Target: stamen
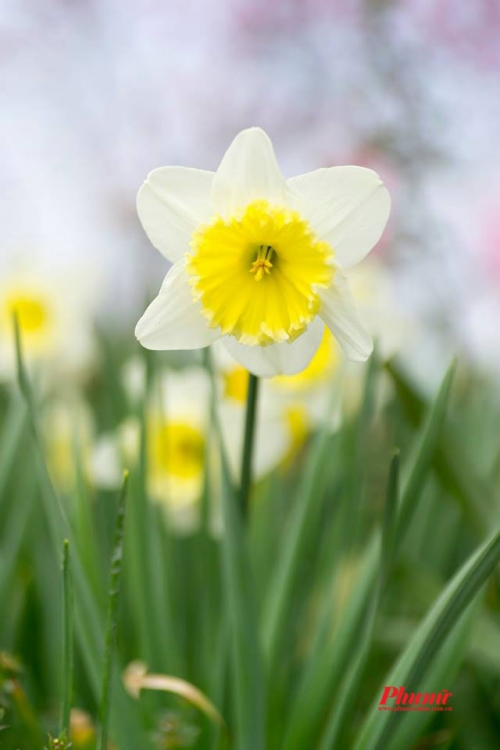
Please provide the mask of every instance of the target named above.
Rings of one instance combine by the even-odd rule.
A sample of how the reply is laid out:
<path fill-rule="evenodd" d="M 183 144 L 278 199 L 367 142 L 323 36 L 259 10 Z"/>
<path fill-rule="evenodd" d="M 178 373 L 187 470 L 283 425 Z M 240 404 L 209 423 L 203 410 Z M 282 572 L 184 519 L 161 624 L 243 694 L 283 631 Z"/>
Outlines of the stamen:
<path fill-rule="evenodd" d="M 273 266 L 271 261 L 274 256 L 275 252 L 272 246 L 260 245 L 256 258 L 253 262 L 249 272 L 255 275 L 255 281 L 260 281 L 265 275 L 269 275 Z"/>

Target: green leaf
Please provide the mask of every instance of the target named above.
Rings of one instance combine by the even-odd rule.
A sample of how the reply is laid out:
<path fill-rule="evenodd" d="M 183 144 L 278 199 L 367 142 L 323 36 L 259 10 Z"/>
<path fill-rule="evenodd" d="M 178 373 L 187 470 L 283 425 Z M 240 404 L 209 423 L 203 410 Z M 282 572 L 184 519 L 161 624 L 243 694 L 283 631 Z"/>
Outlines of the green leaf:
<path fill-rule="evenodd" d="M 461 617 L 459 622 L 450 634 L 446 642 L 436 655 L 426 674 L 425 681 L 427 687 L 436 690 L 450 688 L 461 666 L 461 660 L 465 653 L 470 636 L 471 628 L 477 608 L 473 606 Z M 435 712 L 406 712 L 399 717 L 392 737 L 387 746 L 384 750 L 400 750 L 404 748 L 414 746 L 417 738 L 421 737 L 425 728 L 435 717 Z"/>
<path fill-rule="evenodd" d="M 379 555 L 380 535 L 376 533 L 366 549 L 361 572 L 333 642 L 316 650 L 306 667 L 294 702 L 287 734 L 287 750 L 301 750 L 317 741 L 318 732 L 351 659 L 352 651 L 359 639 L 368 605 L 369 595 L 379 574 Z M 384 525 L 391 556 L 397 553 L 397 546 L 403 538 L 416 508 L 427 478 L 445 416 L 453 372 L 453 365 L 446 374 L 422 430 L 398 507 L 398 517 L 395 523 L 393 506 L 398 496 L 399 472 L 399 459 L 395 459 L 388 489 L 389 495 L 387 502 L 391 509 L 386 511 Z M 387 565 L 388 559 L 384 558 L 381 565 Z"/>
<path fill-rule="evenodd" d="M 359 645 L 354 651 L 352 657 L 352 665 L 348 671 L 339 692 L 338 700 L 334 702 L 333 709 L 324 734 L 320 750 L 328 750 L 338 746 L 344 728 L 352 716 L 355 702 L 369 655 L 373 638 L 375 622 L 383 593 L 387 581 L 392 558 L 395 522 L 398 500 L 399 468 L 399 451 L 395 451 L 390 466 L 383 517 L 382 535 L 378 578 L 372 594 L 362 633 L 358 640 Z"/>
<path fill-rule="evenodd" d="M 290 714 L 284 746 L 289 750 L 301 750 L 307 747 L 314 747 L 329 706 L 334 698 L 344 675 L 350 664 L 353 651 L 358 643 L 378 569 L 377 563 L 380 556 L 380 534 L 374 534 L 364 553 L 361 570 L 351 592 L 333 639 L 325 644 L 321 642 L 307 662 Z M 327 622 L 320 625 L 323 630 L 325 623 L 331 630 L 333 623 L 330 616 Z"/>
<path fill-rule="evenodd" d="M 73 695 L 73 671 L 74 667 L 73 648 L 73 635 L 74 631 L 73 612 L 73 600 L 72 583 L 70 565 L 70 548 L 69 541 L 65 539 L 63 545 L 63 560 L 62 567 L 63 589 L 63 646 L 62 650 L 63 656 L 63 688 L 61 706 L 60 729 L 60 737 L 65 733 L 69 737 L 70 723 L 70 713 Z"/>
<path fill-rule="evenodd" d="M 52 485 L 45 462 L 40 432 L 38 426 L 36 405 L 30 381 L 24 364 L 19 327 L 15 318 L 15 335 L 18 382 L 26 403 L 33 438 L 34 458 L 36 472 L 54 554 L 59 555 L 61 541 L 67 537 L 71 545 L 72 553 L 72 571 L 75 590 L 75 626 L 81 652 L 88 674 L 95 698 L 99 698 L 102 654 L 101 638 L 104 631 L 102 614 L 91 586 L 75 540 L 75 534 L 69 523 L 65 507 Z M 115 697 L 117 719 L 114 725 L 114 732 L 124 750 L 133 750 L 142 743 L 144 747 L 149 747 L 149 743 L 141 730 L 134 704 L 121 686 Z"/>
<path fill-rule="evenodd" d="M 8 611 L 5 599 L 8 592 L 8 585 L 15 571 L 21 547 L 25 538 L 32 513 L 36 493 L 34 488 L 35 478 L 32 471 L 28 471 L 19 478 L 11 510 L 8 514 L 2 514 L 3 522 L 2 538 L 0 542 L 0 612 Z"/>
<path fill-rule="evenodd" d="M 399 686 L 404 685 L 409 693 L 424 688 L 422 680 L 444 642 L 467 608 L 480 591 L 500 559 L 500 531 L 479 548 L 463 566 L 449 583 L 419 627 L 410 642 L 381 686 L 380 696 L 384 685 Z M 355 750 L 385 750 L 395 731 L 400 717 L 393 711 L 378 712 L 378 694 L 355 745 Z"/>
<path fill-rule="evenodd" d="M 7 500 L 6 486 L 21 444 L 26 432 L 27 420 L 26 408 L 19 396 L 10 400 L 9 406 L 4 423 L 0 438 L 0 510 L 4 512 L 4 504 Z"/>
<path fill-rule="evenodd" d="M 455 370 L 454 361 L 450 366 L 444 378 L 421 433 L 421 438 L 417 447 L 416 453 L 401 499 L 396 540 L 397 545 L 402 543 L 410 525 L 420 496 L 426 481 L 428 473 L 435 456 L 447 409 L 451 386 Z"/>
<path fill-rule="evenodd" d="M 326 426 L 317 436 L 310 450 L 310 460 L 306 469 L 281 541 L 279 558 L 269 586 L 264 618 L 264 642 L 266 653 L 271 664 L 270 672 L 274 672 L 272 664 L 277 660 L 281 650 L 280 642 L 284 630 L 287 625 L 289 610 L 292 603 L 293 592 L 297 576 L 311 539 L 311 529 L 315 526 L 323 497 L 325 473 L 324 469 L 327 458 L 327 451 L 330 444 L 328 430 Z"/>
<path fill-rule="evenodd" d="M 495 490 L 478 473 L 469 456 L 460 443 L 460 437 L 448 427 L 440 436 L 433 459 L 433 467 L 441 485 L 454 496 L 469 522 L 481 537 L 489 530 L 489 509 L 495 502 Z M 389 362 L 385 366 L 392 380 L 408 421 L 414 427 L 419 427 L 424 419 L 426 408 L 425 401 L 401 369 L 393 362 Z"/>

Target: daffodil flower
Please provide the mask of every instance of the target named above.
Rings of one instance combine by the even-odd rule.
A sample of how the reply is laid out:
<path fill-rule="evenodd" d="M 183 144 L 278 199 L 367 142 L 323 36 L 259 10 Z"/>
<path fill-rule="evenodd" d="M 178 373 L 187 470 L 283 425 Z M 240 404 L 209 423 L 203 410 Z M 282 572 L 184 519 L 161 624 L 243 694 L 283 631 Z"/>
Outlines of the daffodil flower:
<path fill-rule="evenodd" d="M 69 392 L 50 400 L 42 410 L 42 431 L 44 438 L 49 472 L 53 482 L 60 492 L 69 493 L 74 490 L 77 482 L 78 469 L 87 474 L 89 466 L 89 457 L 95 429 L 92 414 L 86 401 L 77 393 Z"/>
<path fill-rule="evenodd" d="M 160 381 L 161 400 L 153 399 L 148 406 L 146 418 L 147 446 L 148 489 L 152 499 L 163 508 L 168 521 L 172 528 L 180 533 L 187 533 L 196 528 L 199 518 L 200 502 L 203 486 L 207 448 L 210 386 L 207 374 L 202 368 L 192 367 L 183 370 L 164 373 Z M 119 486 L 125 465 L 130 465 L 138 458 L 140 439 L 140 422 L 133 417 L 124 421 L 117 430 L 103 435 L 96 441 L 91 458 L 91 468 L 93 481 L 97 486 L 109 489 Z"/>
<path fill-rule="evenodd" d="M 172 263 L 158 295 L 136 326 L 136 336 L 146 348 L 163 350 L 204 348 L 221 337 L 228 351 L 248 370 L 263 377 L 300 372 L 309 363 L 320 344 L 326 323 L 350 359 L 364 361 L 372 352 L 372 342 L 359 320 L 344 271 L 364 258 L 380 238 L 390 211 L 390 197 L 377 174 L 369 169 L 351 166 L 322 169 L 287 180 L 281 175 L 270 139 L 260 128 L 243 130 L 234 140 L 216 172 L 178 167 L 160 168 L 151 172 L 139 192 L 137 202 L 140 220 L 153 245 Z"/>
<path fill-rule="evenodd" d="M 0 279 L 0 379 L 11 377 L 15 370 L 15 355 L 13 339 L 13 318 L 16 314 L 22 339 L 24 357 L 27 362 L 56 372 L 73 375 L 85 375 L 92 363 L 94 351 L 92 315 L 93 293 L 87 291 L 85 284 L 76 282 L 70 268 L 56 274 L 51 266 L 29 257 L 18 259 L 25 262 L 17 267 L 7 269 Z"/>

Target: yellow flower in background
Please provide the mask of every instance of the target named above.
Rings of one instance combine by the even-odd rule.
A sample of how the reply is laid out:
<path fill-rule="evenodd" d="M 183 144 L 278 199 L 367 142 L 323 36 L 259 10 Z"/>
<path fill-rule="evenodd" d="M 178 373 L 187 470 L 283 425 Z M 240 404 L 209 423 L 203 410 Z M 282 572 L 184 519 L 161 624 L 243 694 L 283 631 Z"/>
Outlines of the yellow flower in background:
<path fill-rule="evenodd" d="M 197 526 L 201 495 L 203 488 L 207 443 L 210 386 L 207 374 L 201 367 L 191 367 L 178 371 L 169 371 L 162 376 L 159 389 L 153 389 L 153 396 L 148 406 L 146 422 L 147 436 L 147 469 L 148 489 L 152 499 L 164 509 L 170 525 L 180 532 L 188 532 Z M 91 460 L 93 481 L 98 486 L 109 489 L 117 488 L 121 481 L 123 468 L 134 464 L 139 454 L 140 428 L 138 420 L 129 417 L 116 431 L 101 436 L 94 446 Z"/>
<path fill-rule="evenodd" d="M 285 409 L 285 418 L 287 421 L 291 437 L 290 446 L 288 453 L 287 458 L 293 457 L 300 449 L 303 445 L 309 434 L 311 427 L 311 420 L 306 408 L 303 404 L 292 404 Z"/>
<path fill-rule="evenodd" d="M 271 388 L 272 379 L 262 382 L 261 396 L 258 401 L 257 410 L 256 431 L 252 469 L 255 479 L 260 479 L 285 461 L 295 450 L 298 442 L 302 443 L 304 435 L 302 427 L 306 416 L 293 406 L 293 413 L 290 399 L 277 397 L 277 391 Z M 249 379 L 249 372 L 232 357 L 220 341 L 214 345 L 214 363 L 220 390 L 219 412 L 223 439 L 230 466 L 236 481 L 240 480 L 240 466 L 243 443 L 246 403 Z"/>
<path fill-rule="evenodd" d="M 13 318 L 16 314 L 23 342 L 23 346 L 27 356 L 39 354 L 52 351 L 57 335 L 57 319 L 56 304 L 53 298 L 52 291 L 43 279 L 14 278 L 3 281 L 0 291 L 0 328 L 2 332 L 2 338 L 12 337 Z"/>
<path fill-rule="evenodd" d="M 203 487 L 208 424 L 210 387 L 207 374 L 202 368 L 193 367 L 178 371 L 170 371 L 163 376 L 161 383 L 161 404 L 159 409 L 151 408 L 148 420 L 148 480 L 151 494 L 165 509 L 170 520 L 178 528 L 188 530 L 196 524 L 199 513 L 199 503 Z"/>
<path fill-rule="evenodd" d="M 297 393 L 305 391 L 331 380 L 331 377 L 339 366 L 342 360 L 342 356 L 337 343 L 330 331 L 325 327 L 320 344 L 313 357 L 305 369 L 294 375 L 277 376 L 269 381 L 270 383 L 284 390 Z"/>
<path fill-rule="evenodd" d="M 15 362 L 13 328 L 13 316 L 17 316 L 22 342 L 24 357 L 28 363 L 35 363 L 64 373 L 79 374 L 85 371 L 91 363 L 94 352 L 91 303 L 87 286 L 74 278 L 59 274 L 38 261 L 26 257 L 21 268 L 3 270 L 0 282 L 0 376 L 11 376 L 15 369 Z"/>
<path fill-rule="evenodd" d="M 325 327 L 321 343 L 311 361 L 303 371 L 294 375 L 278 376 L 265 381 L 263 392 L 268 394 L 266 399 L 281 405 L 288 424 L 292 440 L 289 457 L 293 457 L 300 449 L 311 432 L 320 426 L 327 425 L 332 432 L 338 429 L 341 419 L 341 403 L 345 366 L 345 358 L 336 340 L 329 330 Z M 359 363 L 353 363 L 353 367 L 359 367 Z"/>
<path fill-rule="evenodd" d="M 157 474 L 160 481 L 164 474 L 168 482 L 174 482 L 182 486 L 174 495 L 181 498 L 180 503 L 192 494 L 189 488 L 193 485 L 194 494 L 198 496 L 200 488 L 200 479 L 203 474 L 205 446 L 205 435 L 203 427 L 195 422 L 190 415 L 179 415 L 175 418 L 166 418 L 156 417 L 150 425 L 150 447 L 149 454 L 153 477 Z"/>
<path fill-rule="evenodd" d="M 17 315 L 19 326 L 28 343 L 28 347 L 32 346 L 41 347 L 50 337 L 51 333 L 53 313 L 51 300 L 45 298 L 41 290 L 24 287 L 12 289 L 7 292 L 3 301 L 2 311 L 5 326 L 11 323 L 13 316 Z"/>
<path fill-rule="evenodd" d="M 95 747 L 95 743 L 97 735 L 91 716 L 87 712 L 77 708 L 72 708 L 70 716 L 70 739 L 72 743 L 71 747 L 75 750 L 90 750 Z"/>
<path fill-rule="evenodd" d="M 232 358 L 228 356 L 224 357 L 224 352 L 221 351 L 219 359 L 220 371 L 223 381 L 223 396 L 230 401 L 243 405 L 246 403 L 249 381 L 249 372 Z"/>
<path fill-rule="evenodd" d="M 92 414 L 88 405 L 79 395 L 71 393 L 59 396 L 50 400 L 42 410 L 42 424 L 48 468 L 53 482 L 60 492 L 69 492 L 75 489 L 77 478 L 78 463 L 80 469 L 84 474 L 88 474 L 90 453 L 94 432 L 94 427 Z"/>
<path fill-rule="evenodd" d="M 287 180 L 282 177 L 268 136 L 259 127 L 242 131 L 234 140 L 216 172 L 177 167 L 164 167 L 151 172 L 138 194 L 137 204 L 140 220 L 153 245 L 173 263 L 159 293 L 136 326 L 136 337 L 149 349 L 193 349 L 206 347 L 219 338 L 239 363 L 254 374 L 268 377 L 299 372 L 307 366 L 321 343 L 325 323 L 350 359 L 364 361 L 372 351 L 372 342 L 359 320 L 344 270 L 357 263 L 373 248 L 383 232 L 390 210 L 390 197 L 377 174 L 368 169 L 353 166 L 322 169 Z"/>

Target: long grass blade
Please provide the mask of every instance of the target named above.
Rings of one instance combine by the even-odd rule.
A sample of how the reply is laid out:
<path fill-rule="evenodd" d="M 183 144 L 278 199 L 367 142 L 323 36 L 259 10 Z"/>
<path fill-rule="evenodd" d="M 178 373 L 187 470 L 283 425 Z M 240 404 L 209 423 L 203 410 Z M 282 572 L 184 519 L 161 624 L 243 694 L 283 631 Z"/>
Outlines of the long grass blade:
<path fill-rule="evenodd" d="M 359 640 L 360 645 L 357 654 L 353 655 L 353 665 L 347 673 L 339 692 L 339 699 L 335 701 L 333 710 L 325 731 L 319 750 L 329 750 L 338 746 L 344 728 L 352 716 L 353 708 L 370 652 L 372 643 L 376 618 L 389 574 L 393 545 L 396 514 L 398 503 L 399 451 L 395 451 L 390 467 L 383 517 L 382 536 L 378 579 L 371 600 L 365 621 L 364 630 Z"/>
<path fill-rule="evenodd" d="M 59 554 L 61 541 L 65 538 L 69 539 L 72 551 L 72 574 L 75 591 L 75 628 L 81 651 L 95 697 L 99 696 L 101 687 L 102 653 L 101 639 L 103 630 L 103 621 L 98 602 L 89 584 L 87 575 L 78 550 L 73 531 L 69 524 L 65 508 L 53 486 L 44 460 L 43 447 L 38 427 L 36 407 L 30 380 L 24 364 L 19 326 L 15 317 L 14 321 L 18 383 L 28 409 L 28 419 L 33 438 L 34 463 L 40 489 L 40 494 L 47 520 L 52 547 L 55 554 Z M 141 730 L 137 720 L 137 715 L 133 710 L 133 703 L 122 688 L 116 696 L 117 713 L 121 712 L 120 718 L 114 726 L 114 730 L 124 750 L 133 750 L 142 742 L 145 748 L 149 747 L 150 743 Z"/>
<path fill-rule="evenodd" d="M 11 399 L 0 438 L 0 510 L 4 512 L 4 503 L 7 499 L 6 487 L 14 462 L 16 456 L 26 431 L 27 417 L 25 404 L 17 397 Z"/>
<path fill-rule="evenodd" d="M 73 695 L 73 602 L 72 583 L 70 565 L 70 545 L 67 539 L 63 542 L 63 561 L 62 566 L 63 584 L 63 670 L 61 715 L 60 722 L 60 736 L 64 736 L 69 737 L 70 729 L 70 714 Z"/>
<path fill-rule="evenodd" d="M 367 602 L 378 577 L 380 554 L 380 535 L 375 533 L 366 548 L 361 571 L 333 642 L 326 648 L 319 649 L 311 658 L 304 672 L 294 703 L 297 708 L 292 712 L 287 734 L 288 741 L 287 750 L 300 750 L 304 747 L 312 746 L 317 740 L 317 734 L 338 688 L 351 659 L 352 650 L 359 641 L 367 609 Z M 429 473 L 445 417 L 453 372 L 453 365 L 446 374 L 424 424 L 399 501 L 395 529 L 391 521 L 390 533 L 391 556 L 398 554 L 398 546 L 410 521 Z M 395 502 L 398 479 L 391 491 L 391 503 Z M 404 521 L 400 527 L 401 513 Z"/>
<path fill-rule="evenodd" d="M 435 457 L 447 409 L 451 387 L 457 363 L 453 362 L 450 366 L 444 378 L 432 407 L 429 413 L 421 434 L 421 438 L 412 467 L 403 491 L 400 504 L 396 542 L 396 546 L 403 542 L 418 504 L 418 500 L 426 481 L 429 470 Z"/>
<path fill-rule="evenodd" d="M 489 508 L 495 504 L 495 490 L 484 478 L 480 476 L 456 434 L 451 434 L 449 427 L 443 431 L 440 437 L 433 460 L 433 467 L 442 486 L 456 498 L 468 521 L 481 537 L 488 532 L 490 520 Z M 415 428 L 419 427 L 424 420 L 426 409 L 425 401 L 399 367 L 393 362 L 389 362 L 385 366 L 392 380 L 408 421 Z"/>
<path fill-rule="evenodd" d="M 264 615 L 264 622 L 263 626 L 265 651 L 270 664 L 277 659 L 280 652 L 280 640 L 287 621 L 296 579 L 310 539 L 310 530 L 318 514 L 324 486 L 324 468 L 329 442 L 329 435 L 326 427 L 317 435 L 315 443 L 311 448 L 312 457 L 300 487 L 285 531 L 279 559 L 270 583 Z M 274 671 L 271 665 L 270 672 Z"/>
<path fill-rule="evenodd" d="M 471 628 L 478 607 L 472 605 L 469 610 L 464 614 L 457 625 L 450 634 L 446 642 L 438 652 L 430 665 L 425 679 L 426 685 L 444 688 L 452 686 L 461 666 L 461 661 L 465 653 L 470 640 Z M 397 750 L 414 745 L 417 738 L 421 736 L 425 729 L 435 716 L 433 712 L 406 712 L 400 716 L 385 750 Z M 425 742 L 424 736 L 421 742 Z"/>
<path fill-rule="evenodd" d="M 422 680 L 438 651 L 442 647 L 450 633 L 470 604 L 480 592 L 483 585 L 494 570 L 500 559 L 500 530 L 494 536 L 483 544 L 462 567 L 446 587 L 417 630 L 408 646 L 403 652 L 389 675 L 385 678 L 384 685 L 405 686 L 408 692 L 415 692 L 423 687 Z M 395 730 L 395 723 L 399 718 L 394 711 L 378 712 L 378 698 L 373 706 L 355 744 L 355 750 L 382 750 L 386 748 Z"/>
<path fill-rule="evenodd" d="M 102 693 L 99 713 L 100 719 L 100 732 L 98 750 L 107 750 L 107 745 L 111 707 L 111 690 L 118 623 L 118 612 L 123 556 L 123 546 L 125 527 L 127 486 L 129 477 L 129 471 L 125 471 L 117 510 L 110 575 L 108 612 L 102 683 Z"/>

